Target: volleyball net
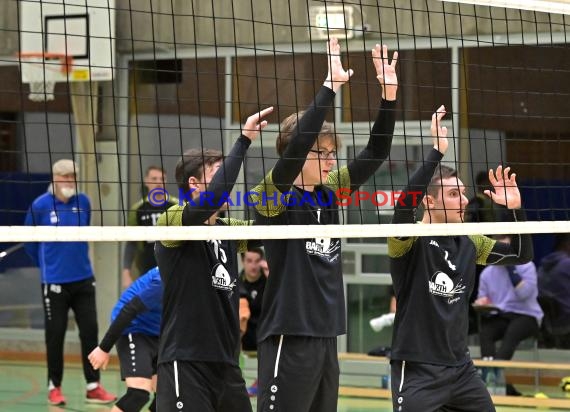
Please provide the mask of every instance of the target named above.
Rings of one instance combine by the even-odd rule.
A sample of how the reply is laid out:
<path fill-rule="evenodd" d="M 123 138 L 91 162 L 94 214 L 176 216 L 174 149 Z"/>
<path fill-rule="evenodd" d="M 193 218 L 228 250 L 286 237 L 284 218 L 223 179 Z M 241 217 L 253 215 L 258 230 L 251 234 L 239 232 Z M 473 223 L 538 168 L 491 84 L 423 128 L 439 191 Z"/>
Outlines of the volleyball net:
<path fill-rule="evenodd" d="M 2 3 L 6 17 L 1 30 L 3 56 L 0 68 L 0 140 L 1 242 L 64 240 L 109 241 L 175 239 L 309 237 L 343 237 L 354 243 L 381 243 L 380 238 L 399 235 L 570 232 L 570 94 L 569 1 L 495 1 L 383 0 L 262 2 L 234 0 L 193 1 L 59 0 L 22 0 Z M 278 159 L 275 144 L 281 121 L 291 114 L 305 109 L 315 96 L 327 73 L 326 41 L 334 36 L 340 41 L 343 66 L 355 73 L 337 94 L 327 117 L 340 137 L 335 169 L 346 165 L 366 146 L 382 95 L 370 51 L 378 44 L 387 45 L 390 55 L 398 50 L 396 124 L 390 156 L 357 193 L 341 198 L 339 226 L 225 228 L 197 227 L 191 229 L 144 226 L 116 229 L 129 224 L 129 210 L 140 200 L 159 203 L 166 197 L 183 201 L 188 192 L 178 190 L 174 165 L 186 149 L 218 149 L 227 155 L 249 115 L 273 105 L 267 126 L 248 151 L 225 216 L 248 219 L 254 217 L 246 194 L 268 174 Z M 431 147 L 430 123 L 432 113 L 442 104 L 446 106 L 450 146 L 442 163 L 457 169 L 473 204 L 482 203 L 470 218 L 472 224 L 420 225 L 390 225 L 396 199 Z M 61 159 L 76 160 L 78 189 L 91 199 L 91 227 L 22 226 L 30 203 L 49 188 L 52 164 Z M 516 174 L 529 222 L 502 223 L 501 209 L 483 200 L 479 191 L 489 186 L 487 170 L 509 165 Z M 158 171 L 159 177 L 149 186 L 150 176 Z"/>

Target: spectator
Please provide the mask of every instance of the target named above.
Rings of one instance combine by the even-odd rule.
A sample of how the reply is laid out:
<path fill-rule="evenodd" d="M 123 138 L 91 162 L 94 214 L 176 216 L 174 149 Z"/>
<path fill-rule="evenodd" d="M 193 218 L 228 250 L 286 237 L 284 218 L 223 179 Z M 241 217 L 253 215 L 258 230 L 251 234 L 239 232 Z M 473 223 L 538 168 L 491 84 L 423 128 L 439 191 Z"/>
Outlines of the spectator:
<path fill-rule="evenodd" d="M 492 306 L 494 310 L 480 316 L 481 326 L 480 333 L 481 357 L 488 359 L 510 360 L 520 342 L 527 338 L 537 335 L 544 314 L 537 301 L 538 292 L 536 267 L 532 261 L 524 264 L 504 266 L 488 266 L 482 271 L 478 292 L 478 299 L 474 302 L 475 306 Z M 511 385 L 507 383 L 507 395 L 521 395 L 518 391 Z M 510 236 L 494 236 L 495 240 L 510 243 Z M 499 349 L 494 348 L 497 340 L 502 340 Z"/>
<path fill-rule="evenodd" d="M 40 266 L 45 322 L 45 333 L 48 373 L 48 402 L 53 405 L 64 405 L 66 401 L 61 389 L 64 361 L 64 343 L 70 308 L 74 313 L 80 337 L 84 377 L 86 381 L 86 403 L 111 403 L 117 398 L 105 390 L 101 385 L 99 372 L 93 369 L 87 357 L 98 344 L 98 332 L 95 293 L 95 280 L 89 256 L 87 242 L 43 242 L 26 244 L 26 251 L 33 261 Z M 52 170 L 53 180 L 48 192 L 35 199 L 26 215 L 25 226 L 89 226 L 91 213 L 89 200 L 85 194 L 77 193 L 76 180 L 78 169 L 74 161 L 65 158 L 54 163 Z"/>
<path fill-rule="evenodd" d="M 242 331 L 242 350 L 247 351 L 257 351 L 257 326 L 260 318 L 264 291 L 267 277 L 269 274 L 269 270 L 267 262 L 264 258 L 264 251 L 260 248 L 253 248 L 241 254 L 243 269 L 240 274 L 241 283 L 240 288 L 240 328 Z M 257 396 L 258 380 L 256 379 L 247 389 L 249 396 Z"/>
<path fill-rule="evenodd" d="M 167 181 L 167 176 L 165 171 L 161 167 L 152 165 L 147 168 L 144 179 L 144 183 L 143 198 L 131 207 L 128 217 L 128 225 L 133 226 L 155 226 L 160 215 L 171 206 L 178 204 L 178 199 L 174 197 L 169 197 L 165 189 L 165 185 Z M 137 276 L 145 273 L 157 266 L 157 264 L 154 253 L 154 241 L 131 241 L 126 243 L 123 256 L 122 287 L 127 288 Z M 133 263 L 135 270 L 136 276 L 132 273 Z"/>
<path fill-rule="evenodd" d="M 241 254 L 242 259 L 243 269 L 240 274 L 241 286 L 240 297 L 246 300 L 250 313 L 245 331 L 242 337 L 242 349 L 245 351 L 257 351 L 257 341 L 256 336 L 257 326 L 261 313 L 261 306 L 267 277 L 269 273 L 267 263 L 264 259 L 264 251 L 260 248 L 253 248 Z"/>
<path fill-rule="evenodd" d="M 500 205 L 494 204 L 491 200 L 484 192 L 492 188 L 489 179 L 487 171 L 481 171 L 476 175 L 474 188 L 475 194 L 469 201 L 465 213 L 465 221 L 470 222 L 494 222 L 498 220 L 495 216 L 495 210 L 499 215 L 500 213 L 507 214 L 506 209 Z M 479 328 L 478 316 L 471 304 L 469 307 L 469 327 L 468 334 L 470 335 L 479 333 L 478 326 Z M 481 273 L 486 266 L 477 264 L 476 267 L 474 287 L 469 299 L 470 303 L 473 304 L 477 298 L 479 281 Z"/>
<path fill-rule="evenodd" d="M 466 208 L 465 219 L 468 222 L 495 222 L 494 210 L 499 206 L 493 204 L 493 203 L 489 197 L 485 195 L 484 191 L 492 189 L 488 177 L 488 171 L 481 171 L 476 176 L 474 189 L 475 195 L 470 199 Z"/>
<path fill-rule="evenodd" d="M 538 273 L 538 284 L 539 296 L 549 298 L 555 301 L 557 305 L 556 313 L 549 313 L 544 316 L 550 316 L 549 321 L 554 329 L 561 331 L 561 334 L 565 334 L 570 333 L 570 233 L 556 235 L 555 240 L 554 251 L 543 258 Z"/>

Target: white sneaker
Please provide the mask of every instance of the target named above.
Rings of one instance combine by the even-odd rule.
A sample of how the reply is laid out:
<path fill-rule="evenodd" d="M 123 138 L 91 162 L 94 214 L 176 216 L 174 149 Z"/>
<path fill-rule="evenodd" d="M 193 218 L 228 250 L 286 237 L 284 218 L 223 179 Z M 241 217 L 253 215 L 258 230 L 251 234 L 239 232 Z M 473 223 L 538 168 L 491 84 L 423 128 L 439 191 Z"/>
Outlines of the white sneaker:
<path fill-rule="evenodd" d="M 380 332 L 385 327 L 393 325 L 395 316 L 395 313 L 387 313 L 379 317 L 371 319 L 369 322 L 372 329 L 376 332 Z"/>

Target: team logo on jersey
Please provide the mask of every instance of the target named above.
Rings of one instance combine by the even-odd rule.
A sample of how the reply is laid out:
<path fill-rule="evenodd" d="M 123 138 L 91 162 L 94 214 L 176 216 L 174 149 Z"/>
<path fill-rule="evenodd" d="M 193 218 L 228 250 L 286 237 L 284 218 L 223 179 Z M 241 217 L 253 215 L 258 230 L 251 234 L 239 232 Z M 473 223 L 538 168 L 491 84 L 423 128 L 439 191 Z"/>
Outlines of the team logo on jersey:
<path fill-rule="evenodd" d="M 461 297 L 456 295 L 463 294 L 465 290 L 465 286 L 461 283 L 461 279 L 457 284 L 454 284 L 453 280 L 445 273 L 441 271 L 437 271 L 432 277 L 429 282 L 429 292 L 434 295 L 448 298 L 448 303 L 451 304 L 457 302 Z"/>
<path fill-rule="evenodd" d="M 254 300 L 255 300 L 258 294 L 258 291 L 256 290 L 252 290 L 250 294 L 251 298 Z"/>
<path fill-rule="evenodd" d="M 213 267 L 212 272 L 212 286 L 215 288 L 228 291 L 233 291 L 233 289 L 236 285 L 236 279 L 232 280 L 226 268 L 222 264 L 218 263 Z"/>
<path fill-rule="evenodd" d="M 51 211 L 49 216 L 51 225 L 52 224 L 57 224 L 58 222 L 58 217 L 56 212 L 55 211 Z"/>
<path fill-rule="evenodd" d="M 331 262 L 338 258 L 338 252 L 340 248 L 340 239 L 322 238 L 314 238 L 316 239 L 306 240 L 306 250 L 307 254 L 311 255 L 315 255 L 327 258 Z"/>

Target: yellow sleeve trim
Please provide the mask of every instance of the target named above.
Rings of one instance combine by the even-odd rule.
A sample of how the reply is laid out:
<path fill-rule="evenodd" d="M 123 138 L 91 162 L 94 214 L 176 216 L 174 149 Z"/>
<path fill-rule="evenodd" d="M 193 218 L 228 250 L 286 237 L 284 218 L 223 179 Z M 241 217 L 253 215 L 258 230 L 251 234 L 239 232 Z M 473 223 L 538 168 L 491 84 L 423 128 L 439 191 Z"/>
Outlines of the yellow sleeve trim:
<path fill-rule="evenodd" d="M 223 219 L 219 219 L 224 222 L 226 225 L 231 226 L 249 226 L 253 225 L 254 221 L 252 220 L 243 220 L 232 218 L 221 218 Z M 237 252 L 240 253 L 246 252 L 248 249 L 248 240 L 238 240 L 237 243 Z"/>
<path fill-rule="evenodd" d="M 336 192 L 341 188 L 346 188 L 350 189 L 350 176 L 349 171 L 347 166 L 344 166 L 339 169 L 333 171 L 328 175 L 326 185 L 332 190 Z"/>
<path fill-rule="evenodd" d="M 473 242 L 475 246 L 476 250 L 476 256 L 477 258 L 476 263 L 480 265 L 487 265 L 487 260 L 497 240 L 495 240 L 483 235 L 469 235 L 469 237 Z"/>
<path fill-rule="evenodd" d="M 290 196 L 289 194 L 285 195 L 279 191 L 273 182 L 272 177 L 272 169 L 258 186 L 253 188 L 250 192 L 250 202 L 255 205 L 257 212 L 266 217 L 274 217 L 279 215 L 286 210 L 285 204 L 287 204 Z"/>
<path fill-rule="evenodd" d="M 418 237 L 410 237 L 403 239 L 392 237 L 387 238 L 388 250 L 388 254 L 390 258 L 398 258 L 403 256 L 410 251 L 414 243 Z"/>
<path fill-rule="evenodd" d="M 161 214 L 157 222 L 157 226 L 182 226 L 182 214 L 184 209 L 184 205 L 176 205 L 171 207 Z M 162 240 L 161 243 L 166 247 L 172 248 L 180 246 L 184 242 L 180 240 Z"/>

